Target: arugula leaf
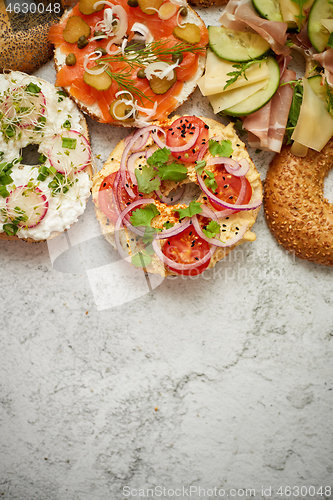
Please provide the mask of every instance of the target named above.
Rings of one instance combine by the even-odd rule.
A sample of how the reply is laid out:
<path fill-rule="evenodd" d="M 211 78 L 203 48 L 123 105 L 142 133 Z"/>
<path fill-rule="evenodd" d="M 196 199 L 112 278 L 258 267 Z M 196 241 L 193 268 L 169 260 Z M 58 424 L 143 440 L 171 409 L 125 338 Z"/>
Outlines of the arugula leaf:
<path fill-rule="evenodd" d="M 193 215 L 201 213 L 202 211 L 201 203 L 195 201 L 191 201 L 188 207 L 184 209 L 175 209 L 172 211 L 178 212 L 179 216 L 179 220 L 185 217 L 192 217 Z"/>
<path fill-rule="evenodd" d="M 138 252 L 131 258 L 131 262 L 135 267 L 140 268 L 147 267 L 150 263 L 151 265 L 152 260 L 151 256 L 150 256 L 146 253 L 142 252 Z"/>
<path fill-rule="evenodd" d="M 203 233 L 209 238 L 211 238 L 215 237 L 220 234 L 220 226 L 218 222 L 216 221 L 211 220 L 207 226 L 202 228 Z"/>
<path fill-rule="evenodd" d="M 168 148 L 165 147 L 161 149 L 157 149 L 147 160 L 148 165 L 156 167 L 159 167 L 166 163 L 169 159 L 169 156 L 171 152 Z"/>
<path fill-rule="evenodd" d="M 160 179 L 156 177 L 158 172 L 153 168 L 143 165 L 141 169 L 135 168 L 135 174 L 138 184 L 138 188 L 139 192 L 144 193 L 149 193 L 158 189 L 159 189 L 161 183 Z"/>
<path fill-rule="evenodd" d="M 300 9 L 300 13 L 299 16 L 294 16 L 298 18 L 298 31 L 300 31 L 302 26 L 302 22 L 305 17 L 306 17 L 303 10 L 303 7 L 307 0 L 292 0 L 292 2 L 298 5 Z"/>
<path fill-rule="evenodd" d="M 160 214 L 160 213 L 155 205 L 156 204 L 149 204 L 144 207 L 138 209 L 133 212 L 130 218 L 130 221 L 133 226 L 146 226 L 150 227 L 151 225 L 151 221 L 155 216 Z"/>
<path fill-rule="evenodd" d="M 205 170 L 205 173 L 208 177 L 205 176 L 204 181 L 205 185 L 209 188 L 214 192 L 215 192 L 218 186 L 215 180 L 215 176 L 214 173 L 207 170 Z"/>
<path fill-rule="evenodd" d="M 233 151 L 232 144 L 230 140 L 222 140 L 221 143 L 210 138 L 209 143 L 209 150 L 213 157 L 214 156 L 225 157 L 229 157 L 232 155 Z"/>
<path fill-rule="evenodd" d="M 326 95 L 326 99 L 328 107 L 327 106 L 328 113 L 329 111 L 332 115 L 333 107 L 333 96 L 329 85 L 327 79 L 325 79 Z"/>
<path fill-rule="evenodd" d="M 162 181 L 163 180 L 171 180 L 177 182 L 179 182 L 187 178 L 187 168 L 182 164 L 180 164 L 176 162 L 172 162 L 172 163 L 159 166 L 158 170 L 158 174 Z"/>
<path fill-rule="evenodd" d="M 292 81 L 286 83 L 290 84 L 294 84 L 294 91 L 291 106 L 289 112 L 288 120 L 286 128 L 287 144 L 291 144 L 291 137 L 293 132 L 295 128 L 299 117 L 300 111 L 301 106 L 303 98 L 303 86 L 301 81 Z"/>
<path fill-rule="evenodd" d="M 225 90 L 232 84 L 237 81 L 238 78 L 242 76 L 247 80 L 246 71 L 250 66 L 254 64 L 259 63 L 259 67 L 260 67 L 263 60 L 266 60 L 266 58 L 262 59 L 254 59 L 250 61 L 244 63 L 234 64 L 232 67 L 236 68 L 236 70 L 231 72 L 227 73 L 227 75 L 233 77 L 228 80 L 227 80 L 226 84 L 223 89 L 224 90 Z"/>
<path fill-rule="evenodd" d="M 200 160 L 202 161 L 196 161 L 195 169 L 198 175 L 202 175 L 203 170 L 206 165 L 206 161 L 204 160 Z"/>

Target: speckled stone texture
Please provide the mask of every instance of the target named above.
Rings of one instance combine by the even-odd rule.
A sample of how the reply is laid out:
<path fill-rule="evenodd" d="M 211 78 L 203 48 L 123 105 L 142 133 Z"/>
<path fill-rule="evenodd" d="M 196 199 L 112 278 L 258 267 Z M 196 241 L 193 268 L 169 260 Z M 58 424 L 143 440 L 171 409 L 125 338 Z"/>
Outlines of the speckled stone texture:
<path fill-rule="evenodd" d="M 84 216 L 57 245 L 0 242 L 1 318 L 0 357 L 0 497 L 9 500 L 119 500 L 125 498 L 249 498 L 278 500 L 297 497 L 297 486 L 304 488 L 297 498 L 322 500 L 330 498 L 328 486 L 333 487 L 332 425 L 333 387 L 332 352 L 333 348 L 332 269 L 297 259 L 280 247 L 270 234 L 261 211 L 254 228 L 258 240 L 238 248 L 225 260 L 196 279 L 177 277 L 158 281 L 123 270 L 116 254 L 101 236 L 90 204 Z M 128 133 L 90 121 L 89 126 L 99 169 L 116 142 Z M 182 111 L 213 115 L 197 92 Z M 268 158 L 258 154 L 256 162 L 263 178 L 266 174 Z M 48 64 L 39 74 L 54 82 L 52 66 Z M 288 495 L 288 486 L 295 489 Z"/>

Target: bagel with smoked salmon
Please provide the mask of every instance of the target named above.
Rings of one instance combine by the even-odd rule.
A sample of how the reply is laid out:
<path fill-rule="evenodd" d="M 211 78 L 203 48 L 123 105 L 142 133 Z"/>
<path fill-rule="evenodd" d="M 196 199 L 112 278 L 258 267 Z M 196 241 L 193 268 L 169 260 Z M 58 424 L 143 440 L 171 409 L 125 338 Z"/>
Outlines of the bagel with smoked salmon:
<path fill-rule="evenodd" d="M 236 245 L 255 240 L 255 234 L 251 231 L 262 202 L 262 186 L 259 174 L 250 158 L 243 142 L 237 137 L 232 124 L 225 126 L 218 122 L 207 118 L 191 116 L 175 117 L 136 131 L 116 146 L 101 171 L 94 176 L 92 191 L 96 214 L 106 239 L 117 249 L 121 257 L 135 266 L 163 276 L 170 274 L 196 275 L 213 266 L 227 255 Z"/>
<path fill-rule="evenodd" d="M 206 47 L 208 40 L 208 32 L 204 23 L 191 7 L 183 2 L 179 3 L 174 0 L 139 0 L 95 1 L 82 0 L 71 10 L 66 12 L 59 23 L 50 28 L 49 38 L 55 47 L 54 55 L 57 74 L 56 85 L 63 87 L 81 109 L 100 122 L 129 127 L 142 127 L 155 120 L 164 120 L 192 94 L 204 70 Z"/>
<path fill-rule="evenodd" d="M 84 211 L 90 192 L 93 160 L 89 142 L 87 125 L 83 115 L 72 100 L 62 91 L 40 78 L 19 72 L 8 72 L 0 76 L 0 239 L 13 240 L 21 239 L 30 242 L 42 241 L 53 237 L 70 227 Z"/>
<path fill-rule="evenodd" d="M 333 204 L 323 197 L 324 180 L 333 165 L 333 140 L 331 139 L 323 148 L 320 153 L 309 149 L 306 158 L 301 158 L 292 154 L 290 146 L 284 146 L 280 154 L 275 156 L 270 165 L 265 182 L 264 205 L 266 221 L 272 233 L 280 244 L 287 250 L 302 259 L 329 266 L 333 266 L 333 244 L 331 236 L 333 229 Z"/>

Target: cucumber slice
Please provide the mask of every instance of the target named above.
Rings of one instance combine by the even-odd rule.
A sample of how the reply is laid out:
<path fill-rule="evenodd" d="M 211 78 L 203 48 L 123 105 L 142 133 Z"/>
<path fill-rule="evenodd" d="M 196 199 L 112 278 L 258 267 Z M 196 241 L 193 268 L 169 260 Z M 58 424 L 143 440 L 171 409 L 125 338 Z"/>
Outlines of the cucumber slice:
<path fill-rule="evenodd" d="M 333 19 L 333 4 L 329 4 L 329 0 L 315 0 L 310 11 L 308 21 L 308 33 L 311 43 L 317 52 L 323 52 L 328 42 L 330 33 L 322 24 L 320 20 Z"/>
<path fill-rule="evenodd" d="M 315 75 L 313 76 L 308 78 L 308 81 L 312 89 L 318 97 L 320 97 L 322 101 L 326 103 L 328 108 L 329 98 L 329 97 L 327 93 L 327 86 L 324 84 L 322 84 L 322 76 L 320 75 Z M 329 112 L 333 119 L 333 109 L 329 109 Z"/>
<path fill-rule="evenodd" d="M 269 43 L 263 39 L 260 35 L 228 29 L 224 27 L 210 26 L 208 27 L 209 37 L 209 46 L 218 56 L 229 61 L 238 62 L 245 62 L 253 59 L 262 57 L 270 48 Z"/>
<path fill-rule="evenodd" d="M 223 111 L 223 114 L 234 116 L 243 116 L 248 115 L 256 111 L 265 105 L 273 96 L 277 90 L 279 86 L 280 78 L 280 73 L 279 66 L 276 60 L 272 57 L 267 57 L 267 63 L 270 73 L 269 82 L 266 87 L 258 91 L 254 94 L 238 104 L 227 109 Z"/>
<path fill-rule="evenodd" d="M 261 17 L 271 21 L 283 22 L 280 6 L 279 0 L 252 0 L 253 5 L 256 10 Z"/>

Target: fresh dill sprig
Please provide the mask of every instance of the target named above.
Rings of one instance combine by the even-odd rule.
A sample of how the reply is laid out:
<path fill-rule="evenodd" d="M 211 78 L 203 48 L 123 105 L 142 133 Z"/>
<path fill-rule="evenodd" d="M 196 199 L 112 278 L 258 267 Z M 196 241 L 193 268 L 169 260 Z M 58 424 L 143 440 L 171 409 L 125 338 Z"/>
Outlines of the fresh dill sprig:
<path fill-rule="evenodd" d="M 135 86 L 135 82 L 132 80 L 132 76 L 131 72 L 125 69 L 120 70 L 117 72 L 113 72 L 109 69 L 105 69 L 105 72 L 109 75 L 111 79 L 117 83 L 120 89 L 127 91 L 134 95 L 138 96 L 141 103 L 143 103 L 143 98 L 147 99 L 148 101 L 153 102 L 153 100 L 139 89 Z"/>
<path fill-rule="evenodd" d="M 180 41 L 170 47 L 170 40 L 166 39 L 162 39 L 160 40 L 156 40 L 143 47 L 141 43 L 135 43 L 125 48 L 124 52 L 113 56 L 104 57 L 96 62 L 98 63 L 107 62 L 111 63 L 114 62 L 126 62 L 130 67 L 132 69 L 136 67 L 143 67 L 155 61 L 169 61 L 173 54 L 183 54 L 187 52 L 198 53 L 202 52 L 204 55 L 205 47 L 201 46 L 192 46 Z"/>
<path fill-rule="evenodd" d="M 227 75 L 232 77 L 228 80 L 227 80 L 226 84 L 223 89 L 224 90 L 239 79 L 242 75 L 247 81 L 246 71 L 254 64 L 259 63 L 259 67 L 261 67 L 261 63 L 268 58 L 263 58 L 265 59 L 254 59 L 245 63 L 233 64 L 233 66 L 237 70 L 227 73 Z"/>

